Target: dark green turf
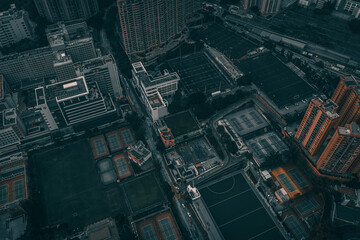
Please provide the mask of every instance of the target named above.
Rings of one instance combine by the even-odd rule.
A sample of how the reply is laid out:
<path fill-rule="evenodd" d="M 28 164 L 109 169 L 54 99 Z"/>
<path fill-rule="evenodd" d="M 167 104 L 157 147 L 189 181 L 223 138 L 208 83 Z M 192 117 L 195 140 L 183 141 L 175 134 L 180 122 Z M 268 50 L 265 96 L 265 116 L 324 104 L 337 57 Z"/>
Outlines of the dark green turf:
<path fill-rule="evenodd" d="M 238 174 L 234 176 L 200 189 L 201 194 L 206 203 L 209 210 L 224 237 L 228 240 L 249 239 L 284 239 L 272 220 L 254 193 L 241 174 Z"/>
<path fill-rule="evenodd" d="M 148 207 L 161 203 L 166 199 L 154 175 L 153 174 L 149 174 L 144 176 L 136 178 L 135 180 L 125 183 L 124 186 L 125 193 L 129 201 L 132 212 L 136 212 Z"/>
<path fill-rule="evenodd" d="M 124 206 L 122 193 L 120 188 L 115 184 L 105 187 L 100 183 L 95 163 L 92 157 L 90 145 L 86 139 L 78 142 L 67 145 L 62 149 L 57 149 L 37 154 L 31 157 L 31 161 L 35 161 L 36 171 L 41 195 L 45 212 L 47 225 L 52 226 L 62 223 L 67 223 L 71 226 L 78 227 L 82 227 L 108 216 L 115 212 L 122 211 Z"/>
<path fill-rule="evenodd" d="M 178 114 L 172 115 L 166 118 L 165 121 L 167 125 L 171 130 L 175 138 L 182 135 L 199 129 L 194 119 L 188 111 Z"/>

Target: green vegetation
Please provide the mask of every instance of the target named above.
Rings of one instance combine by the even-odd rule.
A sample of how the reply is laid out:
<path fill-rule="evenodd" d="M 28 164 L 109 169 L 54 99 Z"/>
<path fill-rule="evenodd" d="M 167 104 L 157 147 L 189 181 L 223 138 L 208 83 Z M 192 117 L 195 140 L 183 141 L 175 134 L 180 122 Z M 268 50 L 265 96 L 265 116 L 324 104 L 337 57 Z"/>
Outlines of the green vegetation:
<path fill-rule="evenodd" d="M 236 154 L 238 150 L 238 148 L 235 142 L 231 139 L 230 135 L 226 132 L 224 126 L 218 126 L 217 129 L 218 132 L 221 137 L 221 139 L 224 143 L 228 152 L 230 152 L 232 154 Z"/>
<path fill-rule="evenodd" d="M 135 138 L 138 140 L 144 140 L 145 131 L 143 123 L 144 122 L 143 119 L 139 118 L 137 112 L 131 112 L 133 113 L 128 113 L 125 117 L 126 121 L 131 124 L 130 125 L 130 126 L 135 132 Z"/>

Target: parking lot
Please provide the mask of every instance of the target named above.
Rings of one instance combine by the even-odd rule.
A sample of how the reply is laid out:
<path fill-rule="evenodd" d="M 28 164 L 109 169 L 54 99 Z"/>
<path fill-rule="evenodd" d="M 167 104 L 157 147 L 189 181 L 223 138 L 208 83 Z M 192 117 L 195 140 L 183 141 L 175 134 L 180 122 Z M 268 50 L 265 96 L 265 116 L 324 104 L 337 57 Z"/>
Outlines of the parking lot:
<path fill-rule="evenodd" d="M 180 83 L 188 94 L 199 92 L 206 94 L 210 94 L 217 91 L 221 90 L 222 91 L 231 87 L 228 82 L 225 78 L 220 72 L 207 57 L 203 52 L 193 54 L 180 58 L 175 59 L 168 61 L 168 65 L 170 66 L 172 71 L 174 71 L 178 73 L 180 77 Z"/>

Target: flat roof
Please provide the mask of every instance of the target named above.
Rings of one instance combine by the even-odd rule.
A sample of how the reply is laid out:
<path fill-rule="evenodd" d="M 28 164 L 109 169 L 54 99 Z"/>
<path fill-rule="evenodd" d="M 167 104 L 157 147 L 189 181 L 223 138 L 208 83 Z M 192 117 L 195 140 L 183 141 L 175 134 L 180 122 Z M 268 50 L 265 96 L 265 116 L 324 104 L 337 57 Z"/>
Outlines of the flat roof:
<path fill-rule="evenodd" d="M 171 81 L 176 81 L 180 80 L 180 79 L 179 75 L 175 72 L 170 73 L 166 70 L 164 70 L 164 75 L 159 72 L 154 72 L 151 74 L 147 72 L 145 68 L 141 62 L 137 62 L 132 64 L 134 72 L 145 87 L 147 87 Z"/>
<path fill-rule="evenodd" d="M 280 153 L 284 151 L 288 150 L 288 148 L 286 144 L 281 140 L 275 132 L 268 132 L 268 133 L 258 136 L 246 141 L 246 144 L 250 150 L 255 156 L 261 165 L 265 160 L 265 158 L 271 154 L 276 153 Z"/>
<path fill-rule="evenodd" d="M 338 118 L 339 116 L 339 115 L 336 111 L 338 107 L 339 106 L 330 99 L 328 99 L 325 101 L 318 97 L 315 98 L 311 100 L 311 101 L 326 114 L 329 118 L 334 119 Z"/>
<path fill-rule="evenodd" d="M 46 98 L 49 100 L 54 99 L 58 102 L 69 100 L 69 99 L 78 97 L 83 96 L 89 93 L 89 91 L 84 77 L 82 76 L 72 79 L 71 79 L 46 86 Z"/>
<path fill-rule="evenodd" d="M 152 108 L 154 109 L 159 107 L 164 106 L 164 104 L 162 100 L 159 95 L 156 95 L 148 97 L 149 102 Z"/>
<path fill-rule="evenodd" d="M 241 136 L 265 127 L 269 125 L 268 123 L 262 115 L 253 107 L 249 108 L 247 108 L 236 112 L 226 116 L 225 118 L 229 123 L 235 130 L 237 134 Z"/>

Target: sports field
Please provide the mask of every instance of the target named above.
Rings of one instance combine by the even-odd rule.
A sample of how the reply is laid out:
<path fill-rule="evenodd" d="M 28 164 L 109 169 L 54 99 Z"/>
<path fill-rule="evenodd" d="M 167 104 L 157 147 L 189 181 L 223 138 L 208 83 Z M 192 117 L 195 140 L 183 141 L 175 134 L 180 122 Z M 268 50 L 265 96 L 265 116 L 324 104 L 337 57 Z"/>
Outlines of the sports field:
<path fill-rule="evenodd" d="M 123 193 L 117 185 L 113 185 L 106 187 L 100 183 L 99 176 L 96 169 L 95 160 L 93 159 L 90 145 L 87 140 L 82 140 L 63 147 L 31 156 L 31 161 L 35 161 L 36 175 L 42 198 L 42 204 L 46 217 L 46 224 L 51 227 L 61 223 L 67 223 L 72 227 L 77 227 L 81 228 L 89 224 L 104 218 L 110 216 L 114 213 L 118 213 L 126 210 Z"/>
<path fill-rule="evenodd" d="M 215 183 L 205 186 L 199 190 L 208 208 L 222 234 L 226 240 L 236 240 L 241 239 L 248 240 L 252 239 L 260 240 L 275 239 L 279 240 L 284 238 L 282 235 L 246 181 L 242 175 L 240 173 Z"/>
<path fill-rule="evenodd" d="M 231 30 L 227 29 L 223 26 L 219 24 L 212 24 L 207 27 L 199 29 L 197 33 L 199 37 L 209 45 L 215 48 L 227 56 L 232 59 L 239 59 L 244 56 L 250 51 L 256 48 L 256 46 L 244 38 L 239 34 Z"/>
<path fill-rule="evenodd" d="M 225 78 L 213 64 L 205 55 L 204 53 L 200 52 L 183 57 L 171 60 L 168 63 L 172 71 L 176 71 L 180 77 L 180 83 L 184 88 L 188 94 L 197 92 L 201 92 L 205 94 L 210 94 L 217 91 L 221 90 L 222 91 L 231 87 Z"/>
<path fill-rule="evenodd" d="M 158 204 L 162 204 L 165 200 L 165 197 L 154 174 L 148 174 L 137 178 L 129 182 L 126 182 L 123 187 L 131 208 L 133 212 L 137 212 Z"/>
<path fill-rule="evenodd" d="M 172 134 L 176 137 L 186 134 L 190 132 L 198 130 L 199 128 L 195 120 L 190 113 L 191 112 L 186 111 L 181 113 L 175 114 L 165 118 L 165 121 L 167 125 L 171 130 Z"/>
<path fill-rule="evenodd" d="M 315 92 L 313 88 L 298 76 L 279 60 L 270 53 L 265 53 L 258 57 L 235 62 L 238 68 L 246 74 L 250 74 L 252 77 L 255 84 L 259 88 L 280 108 L 300 101 L 311 96 Z"/>

